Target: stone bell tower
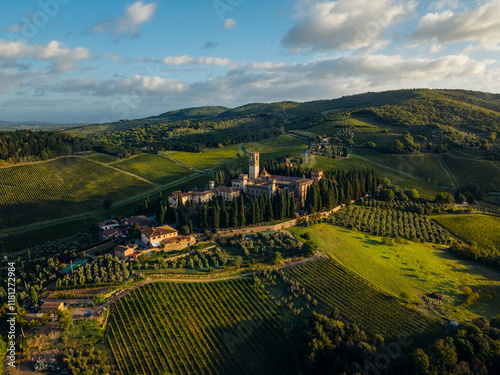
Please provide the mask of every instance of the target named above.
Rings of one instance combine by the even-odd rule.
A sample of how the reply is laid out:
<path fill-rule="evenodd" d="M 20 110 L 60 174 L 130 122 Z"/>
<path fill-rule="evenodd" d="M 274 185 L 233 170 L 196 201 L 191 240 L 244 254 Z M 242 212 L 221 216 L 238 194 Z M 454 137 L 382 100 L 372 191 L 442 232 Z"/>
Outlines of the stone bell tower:
<path fill-rule="evenodd" d="M 249 156 L 249 178 L 252 179 L 257 179 L 259 176 L 259 154 L 260 153 L 256 152 L 254 153 L 250 153 Z"/>

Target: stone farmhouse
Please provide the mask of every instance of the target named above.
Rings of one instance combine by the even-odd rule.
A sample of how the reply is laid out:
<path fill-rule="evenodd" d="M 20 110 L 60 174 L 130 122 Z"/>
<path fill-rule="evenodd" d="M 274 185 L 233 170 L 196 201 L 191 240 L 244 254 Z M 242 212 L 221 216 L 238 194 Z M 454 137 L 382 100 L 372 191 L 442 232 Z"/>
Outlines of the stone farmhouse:
<path fill-rule="evenodd" d="M 215 183 L 210 181 L 209 186 L 209 190 L 201 192 L 195 192 L 191 191 L 183 193 L 179 191 L 173 192 L 169 199 L 170 204 L 177 209 L 180 196 L 184 205 L 188 200 L 192 203 L 202 203 L 210 201 L 214 197 L 221 197 L 227 201 L 233 201 L 233 199 L 243 194 L 255 197 L 266 194 L 270 197 L 274 195 L 279 188 L 283 191 L 288 190 L 290 196 L 294 196 L 296 200 L 297 208 L 302 208 L 305 203 L 308 187 L 315 183 L 317 183 L 323 178 L 323 171 L 318 170 L 312 171 L 312 178 L 283 176 L 268 174 L 265 169 L 260 172 L 259 161 L 259 153 L 249 153 L 249 174 L 241 174 L 235 179 L 231 180 L 231 186 L 224 186 L 214 187 Z"/>
<path fill-rule="evenodd" d="M 195 243 L 196 241 L 193 236 L 189 236 L 179 235 L 177 230 L 165 224 L 164 226 L 141 229 L 141 240 L 145 243 L 152 248 L 155 247 L 160 247 L 163 243 L 163 248 L 168 251 L 175 250 L 181 250 Z"/>

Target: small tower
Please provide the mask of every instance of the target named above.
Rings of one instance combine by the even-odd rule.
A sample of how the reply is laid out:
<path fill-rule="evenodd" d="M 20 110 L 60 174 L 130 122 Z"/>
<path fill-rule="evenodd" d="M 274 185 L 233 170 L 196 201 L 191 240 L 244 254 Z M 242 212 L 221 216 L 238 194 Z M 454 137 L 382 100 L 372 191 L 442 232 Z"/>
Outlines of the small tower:
<path fill-rule="evenodd" d="M 313 180 L 315 180 L 316 183 L 319 183 L 323 176 L 323 171 L 319 170 L 314 170 L 311 172 L 311 176 Z"/>
<path fill-rule="evenodd" d="M 260 153 L 256 152 L 254 153 L 250 153 L 249 156 L 249 178 L 252 179 L 257 179 L 259 176 L 259 154 Z"/>
<path fill-rule="evenodd" d="M 209 181 L 209 190 L 213 190 L 215 187 L 215 181 Z"/>

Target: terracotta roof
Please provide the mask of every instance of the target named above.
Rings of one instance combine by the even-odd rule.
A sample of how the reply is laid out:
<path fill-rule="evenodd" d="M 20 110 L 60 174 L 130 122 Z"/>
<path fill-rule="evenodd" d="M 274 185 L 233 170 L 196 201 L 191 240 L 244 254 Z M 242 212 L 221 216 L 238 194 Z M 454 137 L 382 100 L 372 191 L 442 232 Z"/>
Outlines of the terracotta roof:
<path fill-rule="evenodd" d="M 216 188 L 213 190 L 226 193 L 234 193 L 239 192 L 242 190 L 238 188 L 234 188 L 226 186 L 220 186 Z"/>
<path fill-rule="evenodd" d="M 115 220 L 108 220 L 110 221 L 101 222 L 97 223 L 100 225 L 98 226 L 113 225 L 119 225 L 119 222 Z"/>
<path fill-rule="evenodd" d="M 130 226 L 132 226 L 136 223 L 141 227 L 151 226 L 155 225 L 155 222 L 147 217 L 143 215 L 139 215 L 141 216 L 134 216 L 127 218 L 124 219 L 123 222 Z"/>
<path fill-rule="evenodd" d="M 52 301 L 46 302 L 45 302 L 40 306 L 42 310 L 45 310 L 50 311 L 59 309 L 59 306 L 64 303 L 63 302 Z"/>
<path fill-rule="evenodd" d="M 119 245 L 114 248 L 115 253 L 116 252 L 120 252 L 123 253 L 127 251 L 128 250 L 132 249 L 133 251 L 134 247 L 127 246 L 121 245 Z"/>
<path fill-rule="evenodd" d="M 211 190 L 207 190 L 208 191 L 197 192 L 195 192 L 192 194 L 198 196 L 211 195 L 215 193 Z"/>
<path fill-rule="evenodd" d="M 149 238 L 168 234 L 173 233 L 177 233 L 178 231 L 173 228 L 169 226 L 163 226 L 161 227 L 153 228 L 149 228 L 142 231 L 142 232 L 145 236 Z"/>

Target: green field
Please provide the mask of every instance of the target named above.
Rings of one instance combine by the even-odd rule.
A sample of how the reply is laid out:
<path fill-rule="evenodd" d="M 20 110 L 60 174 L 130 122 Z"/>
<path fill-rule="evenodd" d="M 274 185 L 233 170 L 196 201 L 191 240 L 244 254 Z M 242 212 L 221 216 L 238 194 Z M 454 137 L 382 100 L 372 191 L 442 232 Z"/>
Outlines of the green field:
<path fill-rule="evenodd" d="M 177 283 L 157 282 L 140 288 L 115 302 L 106 331 L 106 340 L 115 364 L 116 373 L 124 375 L 135 374 L 159 375 L 164 374 L 296 374 L 292 352 L 285 333 L 285 326 L 273 303 L 260 288 L 255 289 L 248 278 L 228 281 L 205 283 Z"/>
<path fill-rule="evenodd" d="M 143 154 L 128 158 L 113 164 L 112 166 L 140 176 L 148 180 L 161 184 L 166 184 L 177 180 L 193 173 L 192 171 L 164 158 L 163 157 L 151 154 Z"/>
<path fill-rule="evenodd" d="M 145 190 L 154 187 L 149 183 L 116 170 L 82 158 L 69 157 L 54 160 L 49 162 L 0 169 L 0 204 L 2 208 L 0 214 L 0 229 L 25 225 L 47 220 L 55 219 L 101 208 L 105 199 L 117 202 Z"/>
<path fill-rule="evenodd" d="M 500 217 L 496 216 L 480 215 L 441 215 L 433 217 L 436 221 L 448 229 L 452 233 L 470 243 L 475 241 L 480 248 L 489 249 L 495 248 L 500 251 Z"/>
<path fill-rule="evenodd" d="M 179 152 L 168 152 L 167 155 L 182 162 L 200 169 L 230 169 L 234 170 L 248 167 L 248 159 L 245 153 L 256 152 L 261 152 L 260 161 L 266 161 L 274 159 L 278 156 L 291 155 L 295 157 L 303 156 L 307 146 L 307 142 L 288 135 L 282 135 L 255 142 L 233 145 L 215 149 L 209 149 L 201 153 Z M 241 155 L 238 159 L 237 154 Z"/>
<path fill-rule="evenodd" d="M 435 154 L 400 155 L 395 155 L 379 153 L 375 151 L 367 149 L 354 149 L 350 152 L 358 156 L 366 158 L 373 162 L 379 163 L 385 166 L 408 173 L 428 184 L 448 188 L 453 187 L 453 182 L 449 174 L 443 166 Z"/>
<path fill-rule="evenodd" d="M 208 169 L 228 161 L 228 159 L 236 159 L 238 154 L 243 155 L 244 153 L 240 144 L 223 147 L 222 148 L 208 149 L 205 151 L 200 153 L 186 152 L 177 152 L 179 151 L 168 152 L 167 155 L 184 163 L 200 169 Z M 242 157 L 241 159 L 247 159 Z"/>
<path fill-rule="evenodd" d="M 272 160 L 279 156 L 290 155 L 293 157 L 300 157 L 304 156 L 305 151 L 308 147 L 308 143 L 306 141 L 287 135 L 282 135 L 262 140 L 261 141 L 248 143 L 244 145 L 246 152 L 260 152 L 260 161 L 267 161 Z"/>
<path fill-rule="evenodd" d="M 429 318 L 423 314 L 404 305 L 396 298 L 386 294 L 330 258 L 323 258 L 318 261 L 306 263 L 289 269 L 285 273 L 301 284 L 304 288 L 328 309 L 339 309 L 340 315 L 357 324 L 360 328 L 373 334 L 379 334 L 388 339 L 403 335 L 413 335 L 434 332 L 439 325 L 438 320 Z"/>
<path fill-rule="evenodd" d="M 492 161 L 484 161 L 461 158 L 457 158 L 447 154 L 440 155 L 440 157 L 453 174 L 459 187 L 474 184 L 479 186 L 486 190 L 500 190 L 500 170 Z"/>
<path fill-rule="evenodd" d="M 338 169 L 346 171 L 353 169 L 360 169 L 367 168 L 371 170 L 375 170 L 380 176 L 389 178 L 393 184 L 405 189 L 417 188 L 421 196 L 432 199 L 440 192 L 446 191 L 446 189 L 442 189 L 417 179 L 411 175 L 385 166 L 381 164 L 375 163 L 366 158 L 362 158 L 355 155 L 351 155 L 347 158 L 333 159 L 321 156 L 314 156 L 312 167 L 326 171 L 333 169 Z"/>
<path fill-rule="evenodd" d="M 442 245 L 417 244 L 410 241 L 407 245 L 397 245 L 387 246 L 380 244 L 380 237 L 371 236 L 326 224 L 322 224 L 307 228 L 294 228 L 290 230 L 296 235 L 306 232 L 319 244 L 319 249 L 362 277 L 395 296 L 399 296 L 403 292 L 408 293 L 410 301 L 421 303 L 420 295 L 435 292 L 443 295 L 451 302 L 444 307 L 448 318 L 462 320 L 469 319 L 471 313 L 481 315 L 490 318 L 498 314 L 500 310 L 500 273 L 489 268 L 481 266 L 474 262 L 460 260 L 449 253 Z M 461 291 L 464 286 L 470 286 L 474 292 L 482 290 L 484 295 L 477 302 L 470 306 L 465 305 L 465 297 Z M 490 302 L 487 297 L 490 293 L 497 293 L 497 297 Z"/>

